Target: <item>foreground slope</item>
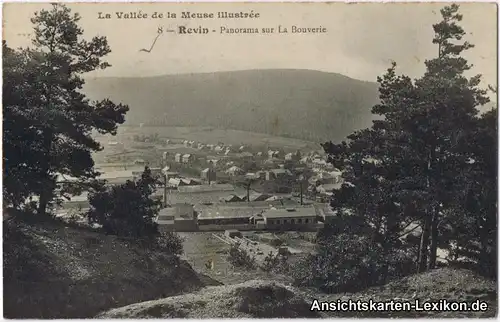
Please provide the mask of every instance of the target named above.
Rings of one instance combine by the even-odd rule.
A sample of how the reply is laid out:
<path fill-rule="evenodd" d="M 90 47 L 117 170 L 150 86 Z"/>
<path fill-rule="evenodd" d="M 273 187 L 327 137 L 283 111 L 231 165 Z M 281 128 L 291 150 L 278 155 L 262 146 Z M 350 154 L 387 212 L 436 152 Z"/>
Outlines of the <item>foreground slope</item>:
<path fill-rule="evenodd" d="M 480 318 L 496 316 L 497 306 L 497 294 L 496 283 L 479 276 L 468 270 L 460 269 L 442 268 L 396 280 L 383 286 L 375 287 L 359 292 L 348 294 L 322 294 L 307 288 L 295 288 L 271 281 L 263 281 L 253 280 L 239 284 L 210 287 L 205 288 L 198 292 L 130 305 L 100 313 L 97 318 L 297 318 L 318 317 L 323 318 L 342 317 L 366 317 L 405 318 L 426 317 L 449 318 L 465 317 Z M 488 310 L 484 312 L 431 312 L 413 311 L 407 312 L 343 311 L 310 311 L 315 300 L 326 302 L 346 301 L 350 300 L 367 302 L 371 300 L 379 302 L 394 301 L 406 301 L 435 302 L 442 300 L 473 303 L 478 300 L 488 302 Z"/>
<path fill-rule="evenodd" d="M 159 125 L 197 127 L 201 126 L 248 131 L 296 138 L 313 141 L 342 140 L 354 130 L 364 128 L 371 125 L 371 108 L 378 100 L 378 84 L 357 80 L 338 74 L 307 70 L 277 70 L 272 69 L 192 74 L 170 75 L 153 77 L 109 78 L 96 78 L 87 80 L 84 90 L 92 99 L 109 98 L 130 105 L 130 110 L 126 116 L 127 124 L 137 124 L 142 122 Z"/>
<path fill-rule="evenodd" d="M 68 227 L 56 222 L 40 222 L 29 224 L 24 221 L 4 220 L 4 314 L 6 318 L 83 318 L 90 317 L 106 309 L 197 290 L 206 284 L 201 277 L 193 271 L 189 265 L 172 256 L 155 251 L 149 251 L 111 236 L 106 236 L 96 232 Z"/>
<path fill-rule="evenodd" d="M 387 318 L 398 317 L 404 317 L 413 318 L 417 317 L 440 318 L 456 318 L 463 317 L 476 318 L 495 317 L 497 313 L 497 282 L 478 275 L 471 270 L 445 267 L 418 274 L 413 275 L 393 281 L 385 285 L 370 288 L 366 290 L 354 293 L 338 294 L 327 295 L 319 297 L 326 301 L 348 300 L 359 301 L 404 301 L 435 302 L 442 300 L 471 303 L 479 300 L 488 303 L 488 310 L 484 312 L 447 312 L 443 311 L 425 312 L 421 311 L 401 312 L 336 312 L 332 311 L 325 313 L 332 317 L 383 317 Z M 312 298 L 319 298 L 317 294 L 308 292 Z"/>
<path fill-rule="evenodd" d="M 253 280 L 241 284 L 209 287 L 195 293 L 176 296 L 163 299 L 135 304 L 105 312 L 97 316 L 101 318 L 222 318 L 315 318 L 322 317 L 315 312 L 310 311 L 310 305 L 291 288 L 275 282 Z"/>

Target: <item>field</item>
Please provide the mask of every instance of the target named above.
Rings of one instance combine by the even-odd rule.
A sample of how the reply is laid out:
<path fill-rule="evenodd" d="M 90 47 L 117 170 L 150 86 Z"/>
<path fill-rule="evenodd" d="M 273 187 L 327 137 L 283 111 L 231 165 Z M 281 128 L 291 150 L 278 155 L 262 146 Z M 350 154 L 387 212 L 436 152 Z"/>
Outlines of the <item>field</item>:
<path fill-rule="evenodd" d="M 118 141 L 123 135 L 127 136 L 134 135 L 151 135 L 157 133 L 160 138 L 166 138 L 176 140 L 191 140 L 207 144 L 216 144 L 220 142 L 229 145 L 261 145 L 278 148 L 293 149 L 312 149 L 317 150 L 322 148 L 318 143 L 291 138 L 274 136 L 266 134 L 243 131 L 235 130 L 227 130 L 204 127 L 170 127 L 166 126 L 162 127 L 140 127 L 123 125 L 118 128 Z"/>

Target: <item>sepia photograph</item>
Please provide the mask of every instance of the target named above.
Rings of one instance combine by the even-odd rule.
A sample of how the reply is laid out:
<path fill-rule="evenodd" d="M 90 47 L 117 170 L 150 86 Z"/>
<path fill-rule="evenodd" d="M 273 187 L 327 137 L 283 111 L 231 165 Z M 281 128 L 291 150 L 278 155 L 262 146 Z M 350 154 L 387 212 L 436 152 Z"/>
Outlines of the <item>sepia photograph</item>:
<path fill-rule="evenodd" d="M 289 2 L 128 2 L 72 2 L 3 2 L 2 18 L 3 206 L 3 317 L 7 319 L 107 319 L 416 318 L 493 318 L 497 316 L 498 82 L 498 7 L 494 2 L 293 3 Z"/>

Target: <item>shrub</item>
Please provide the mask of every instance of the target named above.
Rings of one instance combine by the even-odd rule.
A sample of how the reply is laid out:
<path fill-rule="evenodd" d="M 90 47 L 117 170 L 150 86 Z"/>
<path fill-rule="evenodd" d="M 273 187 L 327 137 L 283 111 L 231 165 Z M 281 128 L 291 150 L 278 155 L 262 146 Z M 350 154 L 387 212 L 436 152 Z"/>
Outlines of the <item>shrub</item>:
<path fill-rule="evenodd" d="M 124 184 L 107 188 L 103 188 L 97 191 L 90 193 L 89 197 L 90 209 L 87 214 L 88 219 L 90 224 L 96 223 L 102 225 L 103 229 L 106 233 L 126 237 L 140 238 L 157 236 L 159 234 L 157 225 L 154 220 L 160 209 L 161 205 L 161 201 L 151 198 L 157 183 L 156 179 L 152 177 L 150 169 L 146 167 L 140 179 L 135 182 L 129 180 Z"/>
<path fill-rule="evenodd" d="M 296 284 L 302 286 L 314 286 L 328 293 L 357 291 L 371 286 L 383 284 L 389 280 L 409 274 L 413 271 L 414 264 L 412 256 L 407 251 L 398 249 L 383 249 L 380 245 L 365 237 L 343 233 L 329 238 L 329 243 L 318 247 L 318 254 L 309 256 L 298 264 L 291 272 Z"/>
<path fill-rule="evenodd" d="M 232 245 L 229 251 L 228 259 L 231 264 L 235 267 L 240 267 L 248 269 L 254 269 L 257 267 L 255 258 L 253 257 L 244 250 L 235 245 Z"/>
<path fill-rule="evenodd" d="M 261 269 L 266 272 L 287 273 L 289 272 L 289 268 L 288 259 L 286 256 L 278 255 L 276 255 L 271 252 L 266 256 L 264 260 L 264 264 L 262 265 Z"/>
<path fill-rule="evenodd" d="M 179 256 L 183 254 L 183 240 L 178 234 L 171 232 L 162 232 L 158 238 L 156 239 L 158 243 L 159 248 L 171 254 L 177 255 Z"/>

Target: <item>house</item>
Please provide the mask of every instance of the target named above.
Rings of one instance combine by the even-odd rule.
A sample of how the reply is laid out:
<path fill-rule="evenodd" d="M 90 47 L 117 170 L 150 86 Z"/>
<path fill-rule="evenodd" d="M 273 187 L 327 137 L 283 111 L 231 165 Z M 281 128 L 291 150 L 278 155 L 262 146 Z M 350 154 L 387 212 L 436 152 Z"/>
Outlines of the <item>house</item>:
<path fill-rule="evenodd" d="M 101 173 L 98 177 L 98 179 L 105 180 L 106 180 L 107 184 L 114 185 L 122 184 L 128 181 L 134 181 L 135 177 L 132 170 L 120 170 L 118 171 L 113 171 L 105 172 Z"/>
<path fill-rule="evenodd" d="M 317 193 L 327 196 L 331 196 L 333 194 L 333 190 L 337 190 L 341 188 L 342 184 L 343 183 L 334 183 L 332 184 L 323 184 L 317 187 L 316 188 Z"/>
<path fill-rule="evenodd" d="M 311 184 L 332 184 L 336 183 L 336 180 L 334 176 L 329 172 L 323 171 L 319 171 L 321 172 L 316 172 L 318 173 L 310 178 L 309 178 L 308 182 Z"/>
<path fill-rule="evenodd" d="M 169 155 L 169 153 L 165 151 L 165 152 L 162 153 L 162 158 L 163 160 L 167 160 L 167 159 Z"/>
<path fill-rule="evenodd" d="M 186 204 L 176 204 L 166 208 L 161 209 L 155 221 L 158 225 L 160 231 L 185 231 L 189 232 L 198 230 L 197 218 L 192 205 Z"/>
<path fill-rule="evenodd" d="M 241 152 L 243 152 L 246 148 L 246 146 L 245 145 L 241 145 L 238 150 Z"/>
<path fill-rule="evenodd" d="M 261 216 L 262 216 L 264 223 L 266 227 L 271 229 L 306 228 L 315 228 L 318 222 L 318 218 L 314 207 L 297 207 L 299 208 L 276 209 L 272 208 L 263 212 Z"/>
<path fill-rule="evenodd" d="M 331 171 L 334 170 L 334 166 L 330 163 L 325 160 L 326 159 L 320 158 L 316 158 L 312 160 L 312 167 L 314 171 L 318 171 L 327 170 Z"/>
<path fill-rule="evenodd" d="M 194 160 L 194 156 L 191 154 L 186 154 L 182 155 L 182 163 L 189 163 L 193 161 Z"/>
<path fill-rule="evenodd" d="M 183 143 L 184 146 L 187 147 L 189 146 L 189 141 L 188 140 L 184 140 Z"/>
<path fill-rule="evenodd" d="M 178 153 L 176 154 L 175 155 L 174 159 L 176 163 L 181 163 L 182 161 L 182 154 Z"/>
<path fill-rule="evenodd" d="M 201 176 L 202 180 L 208 181 L 208 183 L 214 182 L 216 179 L 216 171 L 212 168 L 205 168 L 205 169 L 201 171 Z"/>
<path fill-rule="evenodd" d="M 238 154 L 239 158 L 243 159 L 244 160 L 250 160 L 254 158 L 253 154 L 249 152 L 243 152 Z"/>
<path fill-rule="evenodd" d="M 279 151 L 270 150 L 266 153 L 268 154 L 268 158 L 270 159 L 277 158 L 279 154 Z"/>
<path fill-rule="evenodd" d="M 242 201 L 240 197 L 234 194 L 232 194 L 229 196 L 220 198 L 220 201 L 228 203 L 229 202 L 240 202 Z"/>
<path fill-rule="evenodd" d="M 275 169 L 268 171 L 266 171 L 266 180 L 272 180 L 284 178 L 291 176 L 292 176 L 292 174 L 288 169 L 278 168 L 280 169 Z"/>
<path fill-rule="evenodd" d="M 188 178 L 182 178 L 182 179 L 186 184 L 186 186 L 198 186 L 202 184 L 200 180 L 196 179 Z"/>
<path fill-rule="evenodd" d="M 292 152 L 285 155 L 285 160 L 288 161 L 292 161 L 297 162 L 301 160 L 301 155 L 300 151 L 297 151 L 292 153 Z"/>
<path fill-rule="evenodd" d="M 226 154 L 226 156 L 230 154 L 231 150 L 232 149 L 227 148 L 224 153 L 225 156 Z"/>
<path fill-rule="evenodd" d="M 227 192 L 234 191 L 234 187 L 232 185 L 228 184 L 212 184 L 208 185 L 204 184 L 206 185 L 190 185 L 188 186 L 186 185 L 178 188 L 178 192 L 183 193 L 194 193 L 215 192 Z"/>
<path fill-rule="evenodd" d="M 279 201 L 284 199 L 284 197 L 282 196 L 272 196 L 268 198 L 265 201 L 269 202 L 274 201 Z"/>
<path fill-rule="evenodd" d="M 193 179 L 179 178 L 171 178 L 168 180 L 168 184 L 172 187 L 179 188 L 177 187 L 186 186 L 191 186 L 198 185 L 202 184 L 198 181 Z"/>
<path fill-rule="evenodd" d="M 247 173 L 243 176 L 247 179 L 255 180 L 260 179 L 260 177 L 259 173 L 254 173 L 248 172 L 250 173 Z"/>
<path fill-rule="evenodd" d="M 221 159 L 212 158 L 210 159 L 208 159 L 208 163 L 212 165 L 213 167 L 217 166 L 217 165 L 220 160 Z"/>
<path fill-rule="evenodd" d="M 270 196 L 270 195 L 260 193 L 252 192 L 249 197 L 250 201 L 253 202 L 260 201 L 264 201 L 271 197 Z"/>
<path fill-rule="evenodd" d="M 172 207 L 169 207 L 161 209 L 158 215 L 155 220 L 158 225 L 174 225 L 174 223 L 176 215 L 176 209 Z"/>
<path fill-rule="evenodd" d="M 258 171 L 254 173 L 250 172 L 245 174 L 245 178 L 250 179 L 255 179 L 253 180 L 260 179 L 265 180 L 266 174 L 266 172 L 264 171 Z"/>
<path fill-rule="evenodd" d="M 146 163 L 146 161 L 142 159 L 135 159 L 133 163 L 136 165 L 145 165 Z"/>
<path fill-rule="evenodd" d="M 231 167 L 225 171 L 228 174 L 232 176 L 238 175 L 243 173 L 243 170 L 240 168 L 236 166 L 233 166 Z"/>
<path fill-rule="evenodd" d="M 168 180 L 168 184 L 172 187 L 176 187 L 188 185 L 187 184 L 182 178 L 169 178 Z"/>
<path fill-rule="evenodd" d="M 257 152 L 256 156 L 258 157 L 262 157 L 263 153 L 264 152 Z"/>
<path fill-rule="evenodd" d="M 223 151 L 224 150 L 223 146 L 217 145 L 214 149 L 214 151 L 218 153 Z"/>

